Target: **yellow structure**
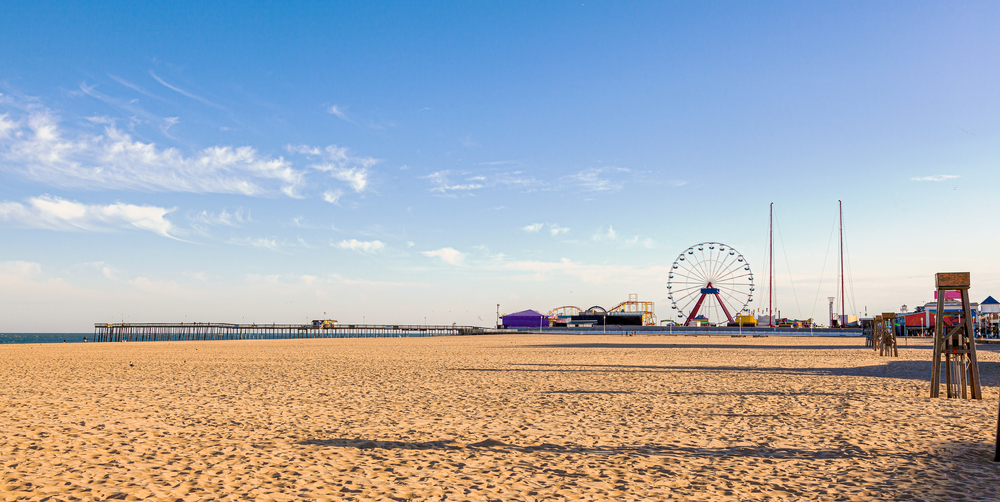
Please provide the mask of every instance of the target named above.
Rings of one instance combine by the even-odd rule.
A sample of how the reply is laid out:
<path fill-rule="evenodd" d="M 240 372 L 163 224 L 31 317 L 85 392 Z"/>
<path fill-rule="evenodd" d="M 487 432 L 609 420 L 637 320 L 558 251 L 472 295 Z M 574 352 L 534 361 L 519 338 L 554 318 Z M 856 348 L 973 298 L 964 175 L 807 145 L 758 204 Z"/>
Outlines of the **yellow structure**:
<path fill-rule="evenodd" d="M 636 293 L 630 293 L 628 301 L 622 302 L 615 307 L 608 310 L 608 313 L 619 313 L 642 314 L 642 324 L 645 326 L 655 326 L 657 321 L 654 311 L 654 302 L 646 301 L 638 301 Z"/>

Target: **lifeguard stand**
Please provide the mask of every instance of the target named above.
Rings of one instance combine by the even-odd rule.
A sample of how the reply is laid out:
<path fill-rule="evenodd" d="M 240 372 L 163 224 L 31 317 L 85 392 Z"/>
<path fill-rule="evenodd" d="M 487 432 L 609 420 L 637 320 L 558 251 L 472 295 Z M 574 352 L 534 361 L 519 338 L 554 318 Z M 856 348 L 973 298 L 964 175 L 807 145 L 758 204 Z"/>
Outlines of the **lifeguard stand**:
<path fill-rule="evenodd" d="M 898 349 L 894 323 L 895 313 L 881 313 L 881 337 L 879 343 L 879 350 L 880 356 L 887 356 L 898 357 Z"/>
<path fill-rule="evenodd" d="M 933 361 L 931 380 L 931 398 L 939 397 L 942 367 L 942 353 L 944 357 L 944 370 L 946 381 L 947 397 L 982 399 L 979 370 L 977 360 L 971 309 L 968 292 L 970 285 L 970 272 L 962 273 L 937 273 L 935 277 L 937 293 L 937 303 L 935 315 L 935 335 Z M 953 326 L 947 327 L 945 323 L 945 303 L 946 291 L 959 291 L 961 295 L 961 318 L 956 320 Z"/>
<path fill-rule="evenodd" d="M 882 319 L 880 315 L 876 315 L 873 319 L 869 329 L 869 333 L 866 337 L 866 346 L 871 347 L 875 350 L 878 350 L 881 337 L 881 333 Z"/>

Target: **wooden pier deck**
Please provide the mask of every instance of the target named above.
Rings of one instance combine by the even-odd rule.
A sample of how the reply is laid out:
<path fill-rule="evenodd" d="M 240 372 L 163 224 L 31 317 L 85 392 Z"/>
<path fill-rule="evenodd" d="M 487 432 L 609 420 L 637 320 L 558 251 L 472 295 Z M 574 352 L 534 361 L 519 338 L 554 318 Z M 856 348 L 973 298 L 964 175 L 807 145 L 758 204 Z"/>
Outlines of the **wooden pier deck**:
<path fill-rule="evenodd" d="M 406 337 L 457 336 L 507 332 L 503 330 L 470 326 L 444 325 L 397 325 L 351 324 L 322 325 L 306 324 L 241 324 L 195 322 L 191 323 L 95 323 L 94 342 L 147 341 L 229 340 L 284 339 L 309 338 L 373 338 Z"/>

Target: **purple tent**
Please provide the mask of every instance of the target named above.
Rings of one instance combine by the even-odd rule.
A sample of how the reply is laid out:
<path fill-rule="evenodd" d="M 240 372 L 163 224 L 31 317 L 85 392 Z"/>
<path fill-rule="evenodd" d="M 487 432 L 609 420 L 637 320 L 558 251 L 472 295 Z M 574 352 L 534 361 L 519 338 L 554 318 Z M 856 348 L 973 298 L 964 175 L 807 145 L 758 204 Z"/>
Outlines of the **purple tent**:
<path fill-rule="evenodd" d="M 532 327 L 537 328 L 541 326 L 548 326 L 546 316 L 531 309 L 522 311 L 502 316 L 502 322 L 504 326 L 509 328 Z"/>

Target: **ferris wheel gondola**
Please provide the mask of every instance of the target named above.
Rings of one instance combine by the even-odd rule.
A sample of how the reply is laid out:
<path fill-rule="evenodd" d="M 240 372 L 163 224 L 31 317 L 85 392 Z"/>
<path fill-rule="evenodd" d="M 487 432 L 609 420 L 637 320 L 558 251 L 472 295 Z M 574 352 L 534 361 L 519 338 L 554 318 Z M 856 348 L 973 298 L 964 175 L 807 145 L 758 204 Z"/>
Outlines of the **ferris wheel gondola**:
<path fill-rule="evenodd" d="M 726 322 L 734 323 L 734 316 L 743 315 L 749 312 L 748 306 L 752 299 L 754 288 L 752 271 L 744 256 L 730 246 L 715 242 L 704 242 L 688 248 L 672 263 L 668 278 L 668 295 L 677 319 L 682 320 L 685 326 L 689 325 L 701 314 L 709 324 L 716 325 Z"/>

